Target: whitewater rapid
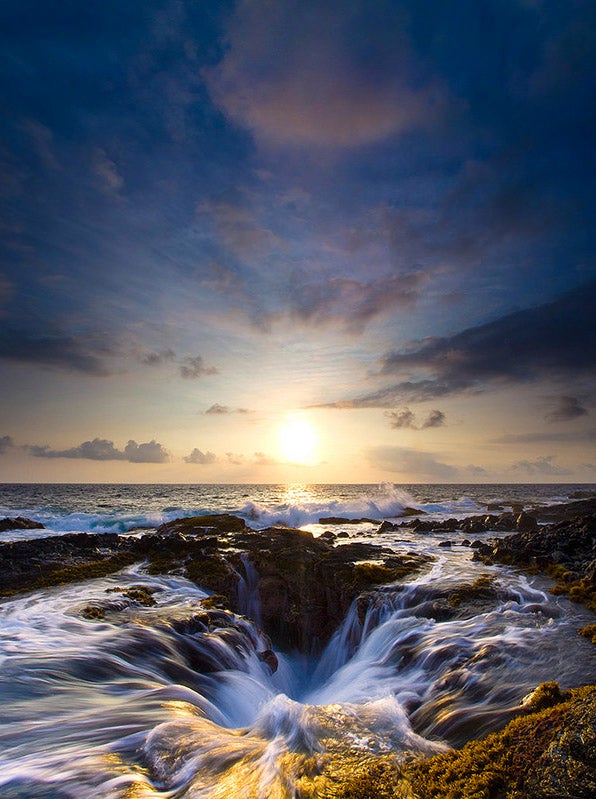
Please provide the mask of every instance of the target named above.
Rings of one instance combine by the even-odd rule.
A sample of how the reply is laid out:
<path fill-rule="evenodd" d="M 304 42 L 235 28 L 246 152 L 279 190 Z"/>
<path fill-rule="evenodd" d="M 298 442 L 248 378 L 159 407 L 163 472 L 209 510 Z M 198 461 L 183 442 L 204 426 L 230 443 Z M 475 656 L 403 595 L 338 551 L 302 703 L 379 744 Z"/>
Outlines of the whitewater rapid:
<path fill-rule="evenodd" d="M 590 643 L 576 635 L 577 628 L 593 618 L 587 611 L 547 592 L 547 584 L 499 567 L 488 567 L 472 562 L 469 547 L 439 547 L 437 538 L 405 530 L 380 537 L 379 544 L 433 556 L 432 566 L 403 585 L 388 585 L 357 600 L 321 655 L 315 659 L 296 653 L 276 652 L 279 666 L 275 672 L 258 656 L 272 644 L 258 626 L 257 576 L 246 560 L 240 595 L 245 615 L 203 610 L 207 592 L 182 578 L 149 576 L 138 566 L 111 577 L 5 600 L 0 605 L 0 785 L 4 795 L 26 799 L 117 799 L 163 797 L 194 799 L 267 799 L 310 796 L 314 786 L 324 794 L 327 769 L 356 756 L 386 755 L 396 758 L 431 754 L 501 726 L 525 695 L 543 680 L 557 679 L 564 688 L 596 680 L 596 664 Z M 438 595 L 483 576 L 496 586 L 498 599 L 440 622 L 431 614 Z M 146 608 L 126 595 L 129 588 L 142 585 L 157 604 Z M 88 608 L 103 607 L 105 618 L 93 618 Z"/>

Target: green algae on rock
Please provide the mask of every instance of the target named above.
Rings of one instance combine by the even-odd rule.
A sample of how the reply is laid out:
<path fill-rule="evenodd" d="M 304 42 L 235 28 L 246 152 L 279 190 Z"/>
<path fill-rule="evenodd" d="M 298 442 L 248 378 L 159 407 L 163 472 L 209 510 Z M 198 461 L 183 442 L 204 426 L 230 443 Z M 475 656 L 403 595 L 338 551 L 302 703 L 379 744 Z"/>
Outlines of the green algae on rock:
<path fill-rule="evenodd" d="M 535 689 L 535 699 L 520 709 L 520 715 L 499 732 L 492 733 L 482 739 L 471 741 L 461 748 L 396 767 L 395 763 L 381 758 L 363 768 L 356 768 L 339 780 L 331 795 L 337 799 L 377 799 L 382 796 L 397 799 L 590 799 L 596 795 L 596 685 L 562 692 L 556 683 L 546 683 Z"/>

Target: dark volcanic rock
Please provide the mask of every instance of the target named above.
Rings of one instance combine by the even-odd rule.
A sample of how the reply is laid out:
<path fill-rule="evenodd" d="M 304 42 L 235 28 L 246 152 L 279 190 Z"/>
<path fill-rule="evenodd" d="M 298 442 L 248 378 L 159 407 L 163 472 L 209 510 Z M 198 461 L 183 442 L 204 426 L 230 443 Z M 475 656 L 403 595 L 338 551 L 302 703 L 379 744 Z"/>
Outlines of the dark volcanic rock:
<path fill-rule="evenodd" d="M 351 519 L 343 517 L 320 517 L 317 523 L 324 525 L 324 524 L 335 525 L 348 525 L 366 523 L 376 523 L 376 520 L 364 517 L 363 518 Z"/>
<path fill-rule="evenodd" d="M 440 799 L 449 797 L 482 797 L 489 799 L 503 799 L 507 797 L 523 799 L 592 799 L 596 794 L 596 686 L 587 687 L 561 693 L 561 700 L 540 710 L 525 709 L 500 732 L 490 734 L 484 739 L 470 741 L 464 747 L 405 765 L 401 773 L 411 784 L 405 792 L 402 785 L 389 785 L 386 795 L 415 796 L 419 799 Z M 379 796 L 379 789 L 363 791 L 360 783 L 358 793 L 345 792 L 342 796 Z M 388 786 L 385 778 L 383 788 Z"/>
<path fill-rule="evenodd" d="M 370 543 L 352 542 L 334 547 L 332 541 L 324 538 L 315 539 L 310 532 L 285 528 L 251 531 L 232 517 L 214 520 L 223 528 L 240 527 L 238 531 L 228 530 L 213 536 L 215 524 L 204 527 L 204 516 L 164 524 L 158 532 L 136 538 L 111 534 L 74 534 L 0 544 L 0 595 L 105 576 L 135 562 L 144 561 L 150 574 L 178 573 L 224 598 L 232 611 L 242 612 L 239 585 L 242 579 L 247 580 L 245 558 L 252 562 L 258 575 L 256 589 L 259 594 L 263 627 L 275 640 L 278 646 L 316 651 L 322 646 L 343 619 L 352 601 L 362 591 L 376 585 L 391 583 L 422 567 L 429 559 L 395 552 Z"/>
<path fill-rule="evenodd" d="M 25 517 L 17 516 L 19 517 L 6 517 L 0 520 L 0 532 L 4 532 L 9 530 L 26 529 L 46 529 L 42 523 L 34 521 Z"/>
<path fill-rule="evenodd" d="M 207 533 L 212 534 L 216 532 L 220 533 L 239 532 L 245 531 L 249 529 L 243 519 L 230 514 L 211 514 L 177 519 L 163 524 L 157 528 L 157 533 L 161 535 L 169 535 L 173 533 L 182 533 L 185 535 L 203 535 Z"/>
<path fill-rule="evenodd" d="M 539 507 L 532 509 L 532 513 L 540 522 L 551 522 L 569 520 L 579 516 L 586 515 L 596 514 L 596 498 L 561 504 L 543 507 Z"/>
<path fill-rule="evenodd" d="M 561 581 L 552 591 L 559 594 L 568 593 L 572 600 L 583 602 L 588 607 L 596 611 L 596 514 L 591 514 L 561 521 L 534 529 L 499 538 L 492 542 L 492 546 L 479 546 L 476 551 L 476 558 L 488 563 L 503 563 L 525 568 L 538 568 Z"/>

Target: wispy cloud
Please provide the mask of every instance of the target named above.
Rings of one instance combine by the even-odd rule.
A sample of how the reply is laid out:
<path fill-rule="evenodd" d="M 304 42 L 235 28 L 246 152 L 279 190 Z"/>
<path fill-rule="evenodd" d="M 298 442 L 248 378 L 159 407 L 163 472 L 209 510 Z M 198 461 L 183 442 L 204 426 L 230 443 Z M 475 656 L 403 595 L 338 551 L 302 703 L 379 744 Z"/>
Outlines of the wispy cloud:
<path fill-rule="evenodd" d="M 585 442 L 596 439 L 596 430 L 592 429 L 587 431 L 537 432 L 533 432 L 517 434 L 505 434 L 501 436 L 489 439 L 489 443 L 498 444 L 505 444 L 563 442 Z"/>
<path fill-rule="evenodd" d="M 183 378 L 188 379 L 197 379 L 204 376 L 219 374 L 218 373 L 217 367 L 206 365 L 202 356 L 186 356 L 180 366 L 180 373 Z"/>
<path fill-rule="evenodd" d="M 553 422 L 569 421 L 588 414 L 587 409 L 581 405 L 578 399 L 572 396 L 562 396 L 558 398 L 557 405 L 554 409 L 545 416 L 546 420 Z"/>
<path fill-rule="evenodd" d="M 384 5 L 382 13 L 376 13 L 374 6 L 362 3 L 321 5 L 307 0 L 299 5 L 286 0 L 272 4 L 255 4 L 244 0 L 238 3 L 229 23 L 225 55 L 219 64 L 204 72 L 213 99 L 231 119 L 252 131 L 258 139 L 273 144 L 343 148 L 351 148 L 373 142 L 428 124 L 445 105 L 446 92 L 418 72 L 402 18 L 397 11 L 392 16 Z M 359 58 L 352 41 L 352 32 L 362 26 L 366 27 L 369 44 L 366 60 Z"/>
<path fill-rule="evenodd" d="M 467 329 L 450 337 L 434 337 L 411 345 L 406 349 L 389 353 L 381 359 L 380 376 L 404 376 L 401 381 L 359 398 L 331 403 L 331 407 L 390 407 L 405 401 L 422 401 L 460 392 L 484 391 L 491 382 L 518 383 L 541 377 L 592 375 L 596 356 L 596 281 L 592 281 L 548 304 L 509 314 L 487 324 Z"/>
<path fill-rule="evenodd" d="M 247 414 L 251 412 L 248 409 L 242 408 L 233 408 L 229 406 L 220 404 L 219 403 L 215 403 L 204 411 L 204 415 L 211 415 L 218 416 L 234 414 Z"/>
<path fill-rule="evenodd" d="M 14 447 L 14 442 L 11 436 L 7 435 L 0 437 L 0 455 L 6 453 L 10 449 Z"/>
<path fill-rule="evenodd" d="M 140 356 L 141 363 L 148 366 L 154 366 L 174 360 L 176 356 L 175 351 L 170 348 L 166 348 L 158 351 L 147 351 Z"/>
<path fill-rule="evenodd" d="M 107 366 L 104 359 L 106 355 L 115 354 L 109 344 L 93 338 L 79 338 L 71 336 L 51 335 L 36 337 L 23 331 L 7 329 L 0 333 L 0 358 L 21 363 L 29 363 L 71 372 L 78 372 L 97 377 L 104 377 L 112 374 L 112 370 Z"/>
<path fill-rule="evenodd" d="M 107 154 L 103 149 L 98 147 L 93 150 L 91 157 L 91 167 L 94 174 L 98 179 L 101 187 L 107 193 L 118 196 L 121 190 L 124 186 L 124 181 L 115 163 Z"/>
<path fill-rule="evenodd" d="M 458 477 L 458 469 L 437 459 L 433 454 L 408 448 L 393 446 L 378 446 L 369 448 L 366 452 L 367 459 L 372 466 L 387 471 L 401 474 L 408 478 L 412 476 L 421 476 L 425 478 L 432 478 L 450 480 Z"/>
<path fill-rule="evenodd" d="M 556 477 L 570 474 L 570 472 L 554 463 L 554 456 L 550 455 L 548 456 L 539 457 L 532 461 L 526 460 L 522 460 L 518 461 L 511 466 L 512 470 L 516 472 L 522 472 L 529 476 L 549 476 Z"/>

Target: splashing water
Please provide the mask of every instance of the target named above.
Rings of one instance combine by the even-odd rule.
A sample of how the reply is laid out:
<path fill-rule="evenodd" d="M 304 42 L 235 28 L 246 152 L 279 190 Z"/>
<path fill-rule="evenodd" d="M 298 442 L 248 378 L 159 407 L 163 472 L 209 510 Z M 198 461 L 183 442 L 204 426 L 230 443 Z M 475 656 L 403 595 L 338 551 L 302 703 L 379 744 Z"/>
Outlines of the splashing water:
<path fill-rule="evenodd" d="M 392 585 L 363 595 L 354 604 L 317 662 L 296 653 L 277 653 L 279 668 L 274 672 L 258 655 L 271 644 L 258 627 L 258 575 L 245 557 L 241 607 L 254 621 L 225 611 L 206 611 L 201 604 L 207 593 L 181 578 L 149 577 L 137 567 L 113 577 L 5 601 L 0 606 L 0 697 L 4 710 L 0 724 L 0 783 L 3 796 L 52 799 L 117 799 L 163 797 L 182 799 L 282 799 L 325 795 L 330 773 L 349 768 L 354 759 L 386 754 L 396 759 L 429 754 L 501 726 L 524 695 L 543 679 L 558 679 L 564 687 L 596 679 L 596 663 L 589 644 L 574 633 L 588 613 L 508 570 L 474 564 L 467 548 L 440 549 L 431 536 L 415 539 L 412 533 L 407 547 L 436 557 L 431 569 L 404 585 Z M 445 596 L 480 577 L 491 587 L 487 598 L 450 605 Z M 157 604 L 142 608 L 126 591 L 141 582 Z M 383 543 L 397 548 L 404 545 L 386 537 Z M 89 608 L 99 609 L 104 618 L 94 618 Z"/>

